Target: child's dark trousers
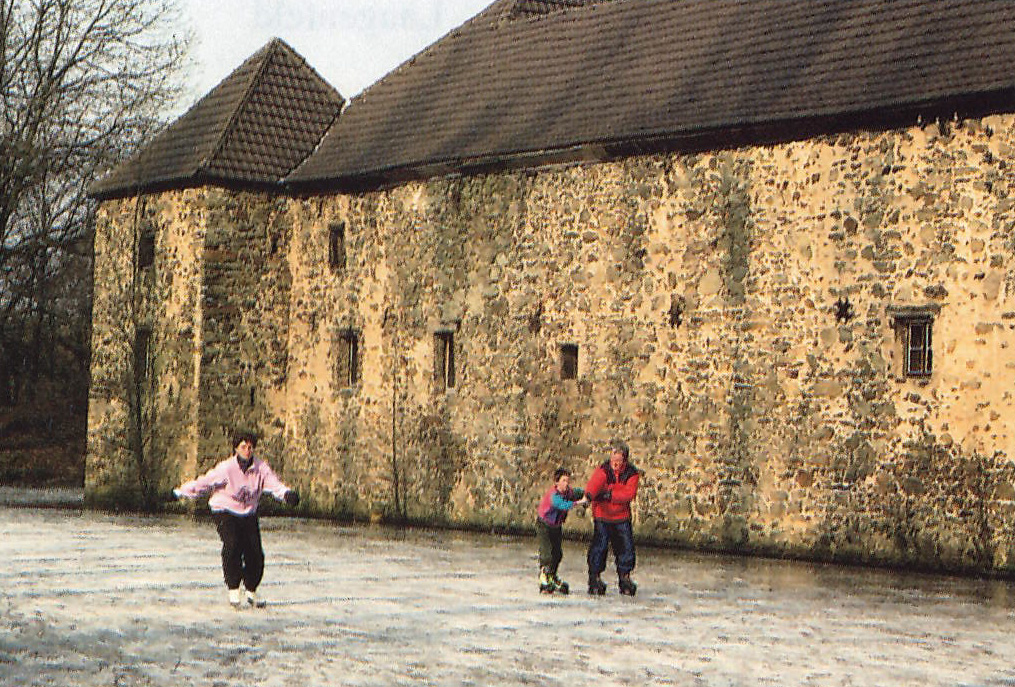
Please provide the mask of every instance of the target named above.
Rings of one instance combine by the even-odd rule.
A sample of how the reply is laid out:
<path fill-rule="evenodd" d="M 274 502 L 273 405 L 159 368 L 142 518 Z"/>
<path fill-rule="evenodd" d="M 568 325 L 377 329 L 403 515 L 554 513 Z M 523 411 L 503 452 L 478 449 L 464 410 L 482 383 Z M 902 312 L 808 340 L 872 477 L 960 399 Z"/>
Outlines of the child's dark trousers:
<path fill-rule="evenodd" d="M 540 568 L 545 570 L 551 574 L 556 574 L 562 559 L 562 528 L 549 526 L 542 519 L 537 519 L 537 535 L 539 543 L 539 562 Z"/>

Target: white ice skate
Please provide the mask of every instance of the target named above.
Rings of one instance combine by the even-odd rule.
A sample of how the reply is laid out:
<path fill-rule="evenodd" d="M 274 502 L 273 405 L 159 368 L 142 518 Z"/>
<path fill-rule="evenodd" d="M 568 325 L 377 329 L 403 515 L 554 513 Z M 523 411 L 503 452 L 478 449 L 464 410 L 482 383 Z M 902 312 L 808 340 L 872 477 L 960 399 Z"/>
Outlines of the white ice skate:
<path fill-rule="evenodd" d="M 257 608 L 264 608 L 266 604 L 265 600 L 256 593 L 256 591 L 246 591 L 246 600 L 248 604 L 252 607 Z"/>

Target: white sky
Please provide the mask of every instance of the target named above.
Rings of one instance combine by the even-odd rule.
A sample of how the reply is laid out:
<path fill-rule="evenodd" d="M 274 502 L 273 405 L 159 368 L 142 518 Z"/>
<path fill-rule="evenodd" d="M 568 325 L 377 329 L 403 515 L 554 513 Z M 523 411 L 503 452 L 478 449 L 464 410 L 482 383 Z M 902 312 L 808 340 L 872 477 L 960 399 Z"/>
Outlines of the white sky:
<path fill-rule="evenodd" d="M 191 52 L 195 65 L 190 79 L 191 91 L 184 99 L 184 110 L 210 90 L 246 59 L 274 37 L 283 39 L 306 59 L 312 67 L 347 99 L 355 95 L 416 53 L 491 4 L 494 0 L 178 0 L 185 25 L 192 27 L 195 39 Z"/>

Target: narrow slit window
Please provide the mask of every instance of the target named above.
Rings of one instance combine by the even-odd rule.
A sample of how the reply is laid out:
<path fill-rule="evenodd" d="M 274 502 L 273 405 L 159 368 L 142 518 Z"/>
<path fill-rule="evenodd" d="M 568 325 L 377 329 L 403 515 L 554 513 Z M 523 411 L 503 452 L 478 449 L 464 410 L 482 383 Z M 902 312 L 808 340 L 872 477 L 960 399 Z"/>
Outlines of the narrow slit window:
<path fill-rule="evenodd" d="M 359 380 L 359 367 L 358 363 L 359 347 L 359 336 L 354 330 L 344 330 L 339 333 L 337 341 L 338 347 L 336 365 L 336 383 L 339 388 L 347 388 L 355 386 Z"/>
<path fill-rule="evenodd" d="M 154 263 L 155 253 L 155 239 L 154 230 L 150 227 L 146 227 L 142 229 L 138 238 L 137 259 L 138 268 L 143 270 L 152 267 Z"/>
<path fill-rule="evenodd" d="M 906 375 L 911 376 L 928 376 L 932 374 L 933 361 L 932 338 L 932 321 L 928 320 L 912 320 L 906 323 L 907 330 L 906 365 Z"/>
<path fill-rule="evenodd" d="M 563 344 L 560 348 L 560 378 L 563 380 L 576 379 L 578 375 L 578 346 L 574 344 Z"/>
<path fill-rule="evenodd" d="M 136 331 L 133 354 L 134 358 L 133 365 L 133 374 L 135 384 L 139 387 L 146 383 L 150 375 L 151 363 L 151 347 L 152 329 L 148 327 L 139 327 Z"/>
<path fill-rule="evenodd" d="M 439 392 L 455 387 L 455 357 L 454 336 L 452 332 L 437 332 L 434 337 L 435 359 L 435 387 Z"/>
<path fill-rule="evenodd" d="M 341 271 L 345 269 L 346 265 L 345 222 L 339 222 L 330 225 L 329 230 L 329 265 L 332 270 Z"/>

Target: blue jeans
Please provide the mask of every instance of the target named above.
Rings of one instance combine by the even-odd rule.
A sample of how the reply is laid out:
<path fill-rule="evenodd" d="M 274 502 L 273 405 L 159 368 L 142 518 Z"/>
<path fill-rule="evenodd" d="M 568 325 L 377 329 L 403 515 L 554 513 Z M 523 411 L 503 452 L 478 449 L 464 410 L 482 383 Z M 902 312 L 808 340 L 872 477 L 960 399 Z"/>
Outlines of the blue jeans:
<path fill-rule="evenodd" d="M 613 523 L 595 520 L 593 536 L 589 548 L 587 557 L 589 577 L 597 576 L 605 570 L 608 548 L 612 546 L 616 562 L 617 571 L 620 576 L 629 573 L 634 569 L 636 560 L 633 538 L 633 528 L 630 520 Z"/>

